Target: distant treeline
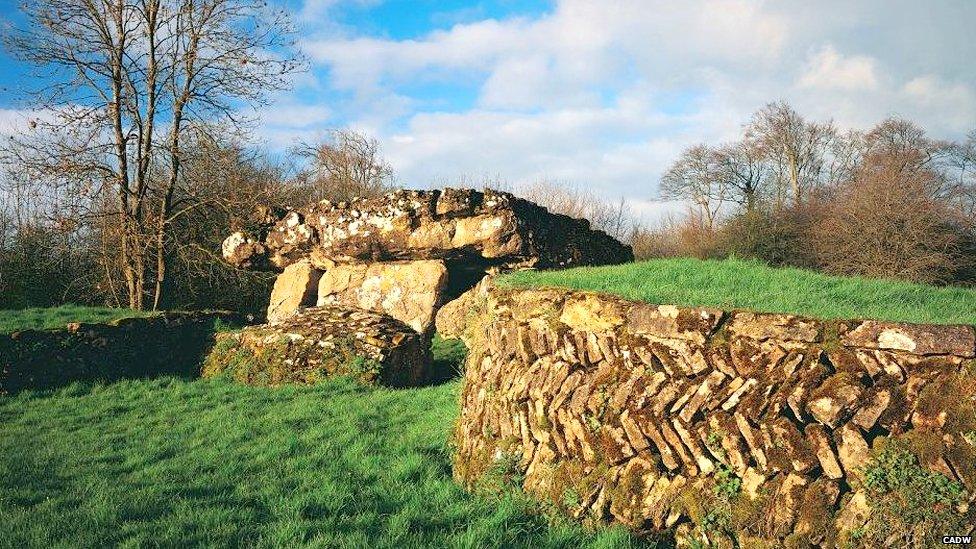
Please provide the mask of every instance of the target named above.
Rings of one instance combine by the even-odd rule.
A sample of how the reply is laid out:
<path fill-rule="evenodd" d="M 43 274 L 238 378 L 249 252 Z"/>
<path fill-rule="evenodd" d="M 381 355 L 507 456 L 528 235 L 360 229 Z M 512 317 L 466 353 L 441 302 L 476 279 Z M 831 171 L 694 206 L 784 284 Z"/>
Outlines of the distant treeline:
<path fill-rule="evenodd" d="M 513 187 L 501 182 L 477 182 L 509 190 L 561 213 L 589 219 L 593 226 L 633 245 L 637 257 L 757 258 L 773 265 L 792 265 L 835 273 L 943 284 L 972 284 L 976 277 L 976 131 L 964 143 L 930 139 L 924 130 L 908 121 L 888 118 L 866 132 L 840 131 L 830 123 L 808 122 L 787 105 L 778 103 L 765 106 L 744 126 L 742 138 L 734 143 L 690 146 L 667 168 L 656 190 L 648 188 L 649 195 L 686 204 L 687 212 L 647 227 L 624 201 L 602 198 L 579 187 L 548 182 Z M 336 200 L 379 194 L 397 186 L 391 166 L 382 158 L 377 141 L 357 132 L 335 130 L 320 142 L 297 147 L 287 162 L 259 149 L 245 147 L 230 137 L 198 136 L 183 152 L 182 176 L 173 196 L 182 213 L 171 221 L 164 247 L 167 270 L 158 307 L 166 309 L 224 308 L 261 313 L 274 275 L 237 270 L 220 260 L 220 244 L 231 226 L 246 224 L 257 205 L 296 206 L 325 198 Z M 0 208 L 0 309 L 55 305 L 66 302 L 123 306 L 129 305 L 113 196 L 80 194 L 77 188 L 29 178 L 8 163 L 0 184 L 5 199 Z M 471 182 L 445 182 L 460 187 Z"/>
<path fill-rule="evenodd" d="M 736 142 L 714 145 L 700 144 L 687 148 L 665 172 L 660 183 L 660 197 L 688 201 L 687 215 L 669 220 L 655 230 L 642 232 L 636 245 L 641 256 L 752 257 L 774 264 L 812 268 L 832 273 L 945 284 L 972 284 L 976 276 L 976 130 L 962 142 L 938 140 L 910 121 L 896 118 L 885 119 L 866 132 L 840 130 L 831 123 L 808 122 L 786 103 L 772 103 L 755 113 Z"/>
<path fill-rule="evenodd" d="M 273 274 L 239 270 L 221 261 L 221 243 L 233 226 L 248 223 L 257 205 L 277 207 L 298 206 L 327 197 L 336 200 L 383 193 L 393 187 L 391 168 L 378 155 L 377 141 L 351 131 L 335 131 L 319 143 L 298 147 L 293 158 L 305 158 L 300 169 L 294 161 L 282 161 L 265 152 L 230 141 L 199 138 L 184 150 L 181 181 L 172 197 L 182 213 L 169 221 L 164 249 L 167 271 L 160 293 L 159 309 L 217 308 L 261 313 L 266 306 Z M 0 308 L 44 307 L 65 303 L 98 304 L 129 306 L 119 229 L 112 196 L 85 197 L 75 192 L 75 187 L 65 188 L 22 177 L 16 170 L 7 169 L 0 182 L 0 286 Z M 146 269 L 151 277 L 156 266 L 150 264 Z"/>

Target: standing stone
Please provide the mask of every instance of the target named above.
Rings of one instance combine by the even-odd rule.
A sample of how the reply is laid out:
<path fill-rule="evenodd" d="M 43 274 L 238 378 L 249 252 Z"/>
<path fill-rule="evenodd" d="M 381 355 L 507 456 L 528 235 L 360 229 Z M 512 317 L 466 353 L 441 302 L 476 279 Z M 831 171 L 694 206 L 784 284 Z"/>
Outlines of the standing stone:
<path fill-rule="evenodd" d="M 367 264 L 338 265 L 327 271 L 318 282 L 318 306 L 336 304 L 364 309 L 389 315 L 407 324 L 420 333 L 429 333 L 433 328 L 437 308 L 444 301 L 448 278 L 447 268 L 442 260 L 422 260 Z"/>
<path fill-rule="evenodd" d="M 316 291 L 322 272 L 312 267 L 308 261 L 302 261 L 288 266 L 276 279 L 272 292 L 267 312 L 267 319 L 269 323 L 277 323 L 297 313 L 301 308 L 314 305 L 316 300 Z"/>

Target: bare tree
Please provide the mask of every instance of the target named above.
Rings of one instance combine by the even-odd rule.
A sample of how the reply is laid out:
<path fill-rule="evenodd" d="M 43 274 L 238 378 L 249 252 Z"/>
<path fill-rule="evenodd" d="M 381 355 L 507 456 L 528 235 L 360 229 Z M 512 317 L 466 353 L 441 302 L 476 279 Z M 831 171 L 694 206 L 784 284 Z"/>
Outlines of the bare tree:
<path fill-rule="evenodd" d="M 299 184 L 309 190 L 309 201 L 327 199 L 334 201 L 349 200 L 356 197 L 365 197 L 383 194 L 394 188 L 395 184 L 392 167 L 381 155 L 378 141 L 362 133 L 347 129 L 329 131 L 328 139 L 320 143 L 300 145 L 297 149 L 298 154 L 308 159 L 310 163 L 309 167 L 298 175 Z"/>
<path fill-rule="evenodd" d="M 731 200 L 742 206 L 748 211 L 752 211 L 756 207 L 768 175 L 768 168 L 764 161 L 761 149 L 748 141 L 741 141 L 721 146 L 716 150 L 717 160 L 722 177 L 726 178 Z"/>
<path fill-rule="evenodd" d="M 292 53 L 292 30 L 286 13 L 269 10 L 261 0 L 104 0 L 97 2 L 64 2 L 60 0 L 39 0 L 23 3 L 27 26 L 9 34 L 5 44 L 14 55 L 36 67 L 45 87 L 30 94 L 31 107 L 51 114 L 31 122 L 32 130 L 14 138 L 5 148 L 3 158 L 37 175 L 38 180 L 83 198 L 88 205 L 87 218 L 114 218 L 113 242 L 108 256 L 117 260 L 128 305 L 134 308 L 159 307 L 167 268 L 166 246 L 172 221 L 197 205 L 174 201 L 181 178 L 182 145 L 189 130 L 204 131 L 218 124 L 242 130 L 241 107 L 286 84 L 288 74 L 301 69 L 304 62 Z"/>
<path fill-rule="evenodd" d="M 179 293 L 179 304 L 183 307 L 219 307 L 258 313 L 261 307 L 254 307 L 266 302 L 273 276 L 265 273 L 233 268 L 224 262 L 220 255 L 220 245 L 230 227 L 260 223 L 255 214 L 260 211 L 258 205 L 278 211 L 300 199 L 301 191 L 292 185 L 288 175 L 292 168 L 287 163 L 275 160 L 259 150 L 249 149 L 239 142 L 215 139 L 208 135 L 195 135 L 182 155 L 183 175 L 187 182 L 178 186 L 174 196 L 174 202 L 208 206 L 189 210 L 183 215 L 173 219 L 170 229 L 173 236 L 168 245 L 167 255 L 171 258 L 171 274 L 167 279 L 167 294 Z"/>
<path fill-rule="evenodd" d="M 948 180 L 950 189 L 949 195 L 950 199 L 961 222 L 972 235 L 976 236 L 976 129 L 968 134 L 967 139 L 954 147 L 952 157 L 953 174 Z"/>
<path fill-rule="evenodd" d="M 784 204 L 789 193 L 794 204 L 801 202 L 805 194 L 821 182 L 825 155 L 830 148 L 836 133 L 832 123 L 809 123 L 785 102 L 769 103 L 754 114 L 752 120 L 746 127 L 745 138 L 752 146 L 760 148 L 770 165 L 777 184 L 775 200 L 779 204 Z"/>
<path fill-rule="evenodd" d="M 854 177 L 866 151 L 865 136 L 860 132 L 853 130 L 842 132 L 836 132 L 830 142 L 825 154 L 822 171 L 823 182 L 830 188 L 851 180 Z"/>
<path fill-rule="evenodd" d="M 710 231 L 714 229 L 721 209 L 732 199 L 730 178 L 725 177 L 725 164 L 722 157 L 717 150 L 703 144 L 699 144 L 685 149 L 678 158 L 661 177 L 659 196 L 663 199 L 684 199 L 692 203 L 701 219 L 701 223 Z"/>

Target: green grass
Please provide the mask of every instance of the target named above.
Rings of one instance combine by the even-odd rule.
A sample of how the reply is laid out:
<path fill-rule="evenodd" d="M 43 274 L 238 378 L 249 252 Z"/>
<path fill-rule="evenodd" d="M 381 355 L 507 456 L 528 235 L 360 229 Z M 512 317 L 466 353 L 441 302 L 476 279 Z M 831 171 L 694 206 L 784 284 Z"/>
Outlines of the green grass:
<path fill-rule="evenodd" d="M 120 546 L 398 547 L 629 547 L 637 543 L 620 528 L 588 532 L 572 523 L 543 518 L 528 501 L 516 495 L 481 497 L 466 493 L 452 481 L 448 435 L 457 412 L 459 381 L 409 390 L 371 389 L 340 378 L 311 387 L 257 388 L 220 380 L 159 379 L 100 384 L 76 384 L 50 392 L 25 392 L 0 400 L 0 547 Z M 460 359 L 456 346 L 438 343 L 435 358 L 448 370 Z"/>
<path fill-rule="evenodd" d="M 32 329 L 47 330 L 64 328 L 69 322 L 81 322 L 96 323 L 136 316 L 144 316 L 152 313 L 135 311 L 128 309 L 100 307 L 91 307 L 76 305 L 64 305 L 53 308 L 33 308 L 13 310 L 7 309 L 0 309 L 0 333 L 9 333 L 17 330 Z"/>
<path fill-rule="evenodd" d="M 561 271 L 522 271 L 509 274 L 499 278 L 499 284 L 512 287 L 556 286 L 609 293 L 629 299 L 661 304 L 749 309 L 766 312 L 784 312 L 828 319 L 853 319 L 866 318 L 908 322 L 950 324 L 976 324 L 976 289 L 931 286 L 886 280 L 828 276 L 811 271 L 792 268 L 773 268 L 756 261 L 727 260 L 663 259 L 616 266 L 575 268 Z"/>

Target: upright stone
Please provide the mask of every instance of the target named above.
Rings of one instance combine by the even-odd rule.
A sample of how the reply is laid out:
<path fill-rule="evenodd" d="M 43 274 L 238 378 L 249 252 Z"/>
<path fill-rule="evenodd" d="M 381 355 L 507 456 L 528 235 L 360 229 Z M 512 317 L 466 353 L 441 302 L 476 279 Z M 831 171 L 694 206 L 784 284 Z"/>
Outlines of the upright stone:
<path fill-rule="evenodd" d="M 442 302 L 448 281 L 447 268 L 441 260 L 423 260 L 367 264 L 339 265 L 327 271 L 319 280 L 317 305 L 339 304 L 387 314 L 407 324 L 420 333 L 432 332 L 437 308 Z"/>
<path fill-rule="evenodd" d="M 302 261 L 288 266 L 276 279 L 272 292 L 267 312 L 267 319 L 269 323 L 279 322 L 295 314 L 303 307 L 315 305 L 317 288 L 322 272 L 316 269 L 307 261 Z"/>

